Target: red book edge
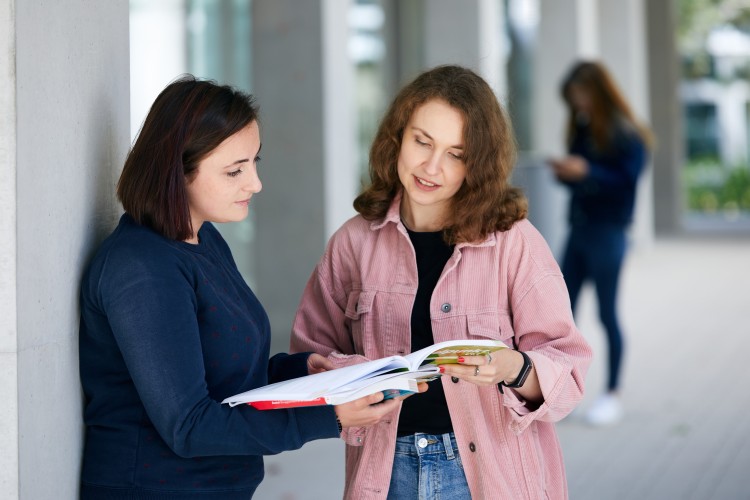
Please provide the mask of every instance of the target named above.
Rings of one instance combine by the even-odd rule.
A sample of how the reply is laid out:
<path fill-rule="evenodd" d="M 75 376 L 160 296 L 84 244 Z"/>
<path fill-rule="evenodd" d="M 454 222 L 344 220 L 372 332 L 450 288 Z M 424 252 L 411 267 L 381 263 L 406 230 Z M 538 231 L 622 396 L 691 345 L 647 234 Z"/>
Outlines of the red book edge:
<path fill-rule="evenodd" d="M 311 406 L 326 405 L 327 403 L 324 397 L 321 397 L 316 399 L 303 401 L 295 400 L 270 400 L 250 402 L 247 404 L 259 410 L 267 410 L 276 409 L 293 408 Z"/>

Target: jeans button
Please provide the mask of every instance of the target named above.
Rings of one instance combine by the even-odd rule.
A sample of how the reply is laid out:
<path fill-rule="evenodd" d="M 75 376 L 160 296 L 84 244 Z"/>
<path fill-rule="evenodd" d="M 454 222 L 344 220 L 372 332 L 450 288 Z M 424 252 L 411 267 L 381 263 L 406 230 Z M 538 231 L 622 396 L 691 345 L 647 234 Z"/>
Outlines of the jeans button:
<path fill-rule="evenodd" d="M 426 438 L 420 438 L 417 443 L 417 445 L 421 448 L 425 448 L 428 444 L 428 442 Z"/>
<path fill-rule="evenodd" d="M 471 452 L 475 452 L 476 451 L 476 447 L 474 443 L 472 442 L 471 441 L 469 445 L 469 449 Z"/>
<path fill-rule="evenodd" d="M 451 380 L 454 383 L 458 383 L 459 381 L 459 379 L 457 377 L 453 376 L 452 375 Z"/>
<path fill-rule="evenodd" d="M 450 312 L 452 308 L 451 304 L 447 303 L 445 303 L 441 305 L 441 308 L 442 312 L 446 313 Z"/>

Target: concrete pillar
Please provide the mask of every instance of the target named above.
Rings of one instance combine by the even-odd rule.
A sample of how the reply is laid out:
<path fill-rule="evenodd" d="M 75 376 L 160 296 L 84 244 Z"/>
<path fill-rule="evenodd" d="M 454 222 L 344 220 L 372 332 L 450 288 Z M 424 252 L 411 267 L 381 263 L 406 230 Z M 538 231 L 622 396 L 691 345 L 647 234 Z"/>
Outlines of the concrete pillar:
<path fill-rule="evenodd" d="M 424 26 L 424 69 L 441 64 L 459 64 L 473 69 L 487 81 L 501 100 L 505 99 L 507 88 L 505 77 L 505 53 L 503 49 L 504 13 L 502 2 L 495 0 L 466 0 L 459 2 L 452 0 L 430 0 L 423 10 Z"/>
<path fill-rule="evenodd" d="M 534 101 L 536 105 L 534 111 L 534 121 L 537 125 L 533 139 L 534 150 L 543 155 L 559 155 L 565 153 L 565 121 L 567 115 L 560 94 L 561 81 L 573 63 L 582 58 L 593 58 L 599 55 L 596 8 L 595 0 L 540 0 L 540 14 L 534 72 Z"/>
<path fill-rule="evenodd" d="M 599 0 L 599 25 L 608 27 L 600 32 L 601 59 L 611 72 L 639 120 L 643 120 L 648 126 L 649 97 L 648 92 L 645 7 L 643 0 Z M 647 248 L 653 244 L 654 235 L 653 212 L 653 170 L 650 163 L 640 178 L 639 183 L 633 224 L 631 232 L 635 246 Z M 610 21 L 617 18 L 616 23 Z"/>
<path fill-rule="evenodd" d="M 305 284 L 322 253 L 328 237 L 343 221 L 354 214 L 351 204 L 358 189 L 353 87 L 353 68 L 347 54 L 348 23 L 346 17 L 349 3 L 345 0 L 256 0 L 252 3 L 253 89 L 261 108 L 262 161 L 259 172 L 264 191 L 254 199 L 256 214 L 256 291 L 269 315 L 274 332 L 272 350 L 287 350 L 292 320 Z"/>
<path fill-rule="evenodd" d="M 533 108 L 532 152 L 522 158 L 515 177 L 520 185 L 525 189 L 530 200 L 530 219 L 542 233 L 555 254 L 560 256 L 567 225 L 566 213 L 567 193 L 555 180 L 545 162 L 546 158 L 565 154 L 565 122 L 567 114 L 560 96 L 561 80 L 574 62 L 583 57 L 597 57 L 599 52 L 597 28 L 597 6 L 594 0 L 540 0 L 539 25 L 537 31 L 536 52 L 534 60 L 534 83 L 532 104 Z"/>
<path fill-rule="evenodd" d="M 681 185 L 681 180 L 684 151 L 682 132 L 682 114 L 679 99 L 679 60 L 677 54 L 675 37 L 676 23 L 676 6 L 674 2 L 662 1 L 648 1 L 646 5 L 646 22 L 649 53 L 648 64 L 650 105 L 650 120 L 657 142 L 653 157 L 653 196 L 655 229 L 657 233 L 672 233 L 680 230 L 682 226 L 683 195 Z"/>
<path fill-rule="evenodd" d="M 114 199 L 114 185 L 129 145 L 128 1 L 92 2 L 81 0 L 46 0 L 35 2 L 0 2 L 0 108 L 0 266 L 3 278 L 0 282 L 0 373 L 0 488 L 3 498 L 77 498 L 82 442 L 81 392 L 78 371 L 78 292 L 82 271 L 95 247 L 115 223 L 118 213 Z"/>
<path fill-rule="evenodd" d="M 0 3 L 0 91 L 0 180 L 0 266 L 0 316 L 2 320 L 0 332 L 0 491 L 8 498 L 19 498 L 18 382 L 17 247 L 16 224 L 17 220 L 16 165 L 16 92 L 15 47 L 16 33 L 15 0 Z"/>

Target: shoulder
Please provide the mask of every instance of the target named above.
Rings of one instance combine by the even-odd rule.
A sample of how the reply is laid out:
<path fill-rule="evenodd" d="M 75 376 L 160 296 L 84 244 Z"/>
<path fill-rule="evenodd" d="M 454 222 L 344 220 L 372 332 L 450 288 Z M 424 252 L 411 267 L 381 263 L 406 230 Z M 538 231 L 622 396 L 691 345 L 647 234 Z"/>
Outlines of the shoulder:
<path fill-rule="evenodd" d="M 559 267 L 546 240 L 534 225 L 527 218 L 515 222 L 512 227 L 505 231 L 495 233 L 500 251 L 503 258 L 516 263 L 517 265 L 531 268 L 543 274 L 549 273 L 560 274 Z"/>
<path fill-rule="evenodd" d="M 327 253 L 334 252 L 339 252 L 346 249 L 353 249 L 367 244 L 368 241 L 376 236 L 377 231 L 373 229 L 373 225 L 378 223 L 369 221 L 360 215 L 355 215 L 344 223 L 331 237 L 327 246 Z"/>
<path fill-rule="evenodd" d="M 227 257 L 231 257 L 231 251 L 228 244 L 219 231 L 211 222 L 205 222 L 199 232 L 199 237 L 202 245 L 205 245 Z"/>
<path fill-rule="evenodd" d="M 323 276 L 334 278 L 341 282 L 349 282 L 357 279 L 364 270 L 386 269 L 398 257 L 398 252 L 393 251 L 398 244 L 399 233 L 396 223 L 379 220 L 370 222 L 359 214 L 346 221 L 329 239 L 325 252 L 317 268 L 319 273 Z"/>
<path fill-rule="evenodd" d="M 624 118 L 618 118 L 615 123 L 613 137 L 615 145 L 624 148 L 645 148 L 645 141 L 641 131 L 636 124 Z"/>
<path fill-rule="evenodd" d="M 136 276 L 144 277 L 151 274 L 163 275 L 171 270 L 175 270 L 181 267 L 183 259 L 177 247 L 178 243 L 169 240 L 149 228 L 138 224 L 125 214 L 112 234 L 103 242 L 92 261 L 91 270 L 99 270 L 102 276 L 115 280 L 127 277 L 131 279 Z"/>

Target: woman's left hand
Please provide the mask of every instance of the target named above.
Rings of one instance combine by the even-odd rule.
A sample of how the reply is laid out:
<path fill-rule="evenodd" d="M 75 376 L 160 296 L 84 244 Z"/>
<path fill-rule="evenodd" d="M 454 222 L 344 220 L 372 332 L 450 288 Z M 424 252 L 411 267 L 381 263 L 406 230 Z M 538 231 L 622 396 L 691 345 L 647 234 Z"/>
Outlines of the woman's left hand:
<path fill-rule="evenodd" d="M 459 364 L 445 364 L 440 366 L 441 372 L 446 375 L 455 377 L 480 386 L 488 386 L 495 385 L 503 381 L 510 382 L 514 381 L 523 367 L 524 359 L 520 353 L 511 349 L 501 349 L 485 356 L 471 356 L 459 357 Z"/>
<path fill-rule="evenodd" d="M 552 167 L 554 173 L 560 180 L 574 182 L 579 181 L 587 177 L 589 170 L 589 166 L 585 159 L 580 156 L 572 155 L 561 159 L 555 160 L 550 160 L 549 163 Z"/>
<path fill-rule="evenodd" d="M 319 354 L 314 353 L 309 356 L 307 362 L 308 372 L 310 375 L 327 371 L 334 369 L 334 366 L 331 361 Z"/>

